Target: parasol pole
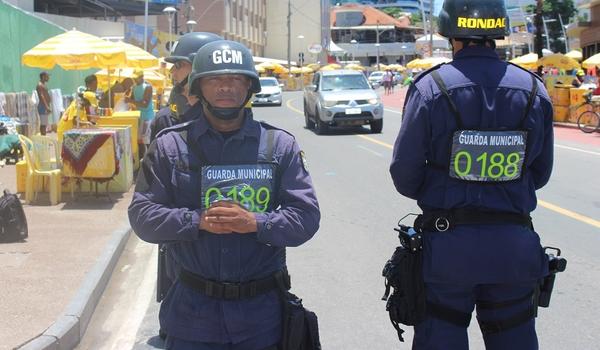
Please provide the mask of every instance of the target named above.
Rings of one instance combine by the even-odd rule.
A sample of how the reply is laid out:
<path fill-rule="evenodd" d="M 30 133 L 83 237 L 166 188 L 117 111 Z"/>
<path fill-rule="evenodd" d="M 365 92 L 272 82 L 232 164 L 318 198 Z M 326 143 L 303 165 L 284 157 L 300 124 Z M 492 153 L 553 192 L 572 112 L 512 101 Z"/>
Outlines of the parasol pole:
<path fill-rule="evenodd" d="M 109 109 L 112 104 L 112 89 L 111 82 L 110 65 L 107 69 L 108 77 L 108 94 L 109 94 L 108 98 L 109 104 Z"/>

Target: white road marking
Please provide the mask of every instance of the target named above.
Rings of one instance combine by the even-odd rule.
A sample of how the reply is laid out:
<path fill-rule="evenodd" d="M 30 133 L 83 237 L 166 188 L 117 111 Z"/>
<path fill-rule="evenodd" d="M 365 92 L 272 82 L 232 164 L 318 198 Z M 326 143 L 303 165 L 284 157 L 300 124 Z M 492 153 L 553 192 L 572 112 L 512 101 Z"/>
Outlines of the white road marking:
<path fill-rule="evenodd" d="M 384 156 L 380 153 L 370 149 L 370 148 L 359 145 L 356 146 L 356 147 L 371 153 L 379 157 L 383 158 Z"/>
<path fill-rule="evenodd" d="M 556 144 L 555 143 L 555 147 L 579 152 L 593 155 L 600 156 L 600 153 L 586 150 L 578 148 L 567 146 Z"/>

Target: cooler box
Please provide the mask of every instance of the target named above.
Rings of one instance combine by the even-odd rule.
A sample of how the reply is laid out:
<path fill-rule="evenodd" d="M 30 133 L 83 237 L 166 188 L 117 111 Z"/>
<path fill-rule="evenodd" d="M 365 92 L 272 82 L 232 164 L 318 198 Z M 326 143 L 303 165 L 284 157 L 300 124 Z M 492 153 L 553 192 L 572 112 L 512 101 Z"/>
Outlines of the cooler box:
<path fill-rule="evenodd" d="M 554 105 L 554 121 L 557 122 L 566 122 L 569 118 L 569 107 L 567 106 L 560 106 Z"/>
<path fill-rule="evenodd" d="M 553 105 L 556 106 L 568 106 L 571 104 L 570 101 L 570 92 L 571 88 L 565 87 L 555 86 L 555 88 L 552 97 Z"/>

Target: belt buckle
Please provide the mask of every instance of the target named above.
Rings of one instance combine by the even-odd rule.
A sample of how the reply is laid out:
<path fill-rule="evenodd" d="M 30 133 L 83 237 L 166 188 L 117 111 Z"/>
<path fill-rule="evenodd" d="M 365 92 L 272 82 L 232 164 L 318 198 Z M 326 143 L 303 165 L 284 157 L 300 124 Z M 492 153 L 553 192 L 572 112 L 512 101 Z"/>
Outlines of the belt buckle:
<path fill-rule="evenodd" d="M 223 295 L 225 299 L 232 299 L 230 300 L 240 299 L 240 291 L 241 289 L 239 284 L 233 283 L 222 283 L 224 288 L 223 291 Z"/>
<path fill-rule="evenodd" d="M 439 217 L 435 220 L 434 225 L 434 226 L 438 232 L 443 232 L 447 231 L 450 227 L 450 223 L 448 218 L 444 217 Z"/>

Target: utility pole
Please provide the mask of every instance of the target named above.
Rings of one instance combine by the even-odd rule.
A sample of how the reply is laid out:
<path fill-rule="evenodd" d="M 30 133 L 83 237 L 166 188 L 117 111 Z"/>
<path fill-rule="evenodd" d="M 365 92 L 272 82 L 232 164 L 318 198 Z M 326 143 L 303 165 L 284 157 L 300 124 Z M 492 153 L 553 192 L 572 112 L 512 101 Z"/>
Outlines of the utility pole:
<path fill-rule="evenodd" d="M 543 23 L 543 0 L 537 0 L 535 18 L 534 22 L 536 30 L 535 43 L 534 41 L 535 51 L 537 53 L 539 58 L 543 57 L 543 51 L 542 53 L 543 45 L 542 37 Z"/>
<path fill-rule="evenodd" d="M 434 8 L 434 1 L 432 0 L 430 0 L 430 56 L 433 57 L 433 42 L 434 24 L 433 18 Z"/>
<path fill-rule="evenodd" d="M 148 4 L 149 0 L 145 0 L 145 4 L 144 21 L 144 50 L 147 51 L 148 31 L 148 11 L 149 13 L 148 7 L 149 5 Z"/>
<path fill-rule="evenodd" d="M 288 0 L 288 5 L 287 26 L 288 31 L 287 40 L 287 51 L 288 71 L 288 75 L 291 74 L 291 0 Z"/>
<path fill-rule="evenodd" d="M 426 38 L 427 35 L 427 32 L 426 17 L 424 9 L 423 0 L 419 0 L 420 9 L 422 18 L 424 34 Z"/>

